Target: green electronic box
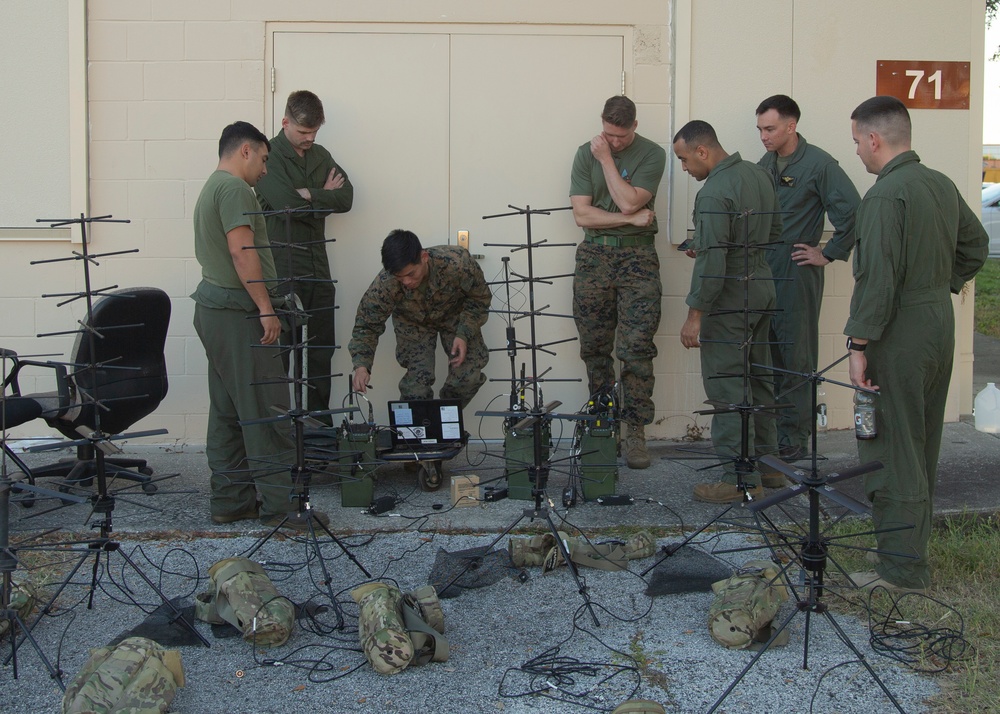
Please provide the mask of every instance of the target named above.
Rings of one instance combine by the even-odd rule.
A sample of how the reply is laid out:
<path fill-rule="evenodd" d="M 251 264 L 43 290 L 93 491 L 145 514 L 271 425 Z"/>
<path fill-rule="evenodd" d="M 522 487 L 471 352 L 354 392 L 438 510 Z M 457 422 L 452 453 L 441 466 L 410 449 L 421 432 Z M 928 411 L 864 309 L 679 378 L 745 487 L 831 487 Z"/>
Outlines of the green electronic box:
<path fill-rule="evenodd" d="M 354 424 L 349 422 L 340 430 L 339 449 L 342 455 L 340 461 L 341 503 L 343 507 L 355 507 L 368 508 L 372 503 L 373 499 L 376 462 L 376 447 L 374 430 L 366 423 Z"/>
<path fill-rule="evenodd" d="M 617 438 L 615 425 L 603 419 L 595 425 L 582 427 L 579 444 L 580 478 L 584 501 L 590 501 L 601 497 L 615 494 L 618 477 L 617 454 Z"/>
<path fill-rule="evenodd" d="M 532 491 L 533 485 L 530 478 L 529 467 L 534 466 L 534 433 L 537 424 L 515 431 L 512 427 L 507 430 L 505 437 L 505 475 L 507 482 L 509 498 L 523 500 L 533 500 Z M 549 422 L 545 422 L 542 427 L 541 459 L 543 463 L 549 459 L 551 436 L 551 427 Z"/>

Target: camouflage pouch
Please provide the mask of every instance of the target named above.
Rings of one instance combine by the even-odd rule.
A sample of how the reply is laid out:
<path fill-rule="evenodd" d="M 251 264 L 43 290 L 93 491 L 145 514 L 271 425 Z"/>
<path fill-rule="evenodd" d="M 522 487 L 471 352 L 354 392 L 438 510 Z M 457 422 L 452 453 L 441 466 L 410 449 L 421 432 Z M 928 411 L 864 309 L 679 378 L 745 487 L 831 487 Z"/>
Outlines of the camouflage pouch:
<path fill-rule="evenodd" d="M 642 530 L 627 538 L 624 545 L 625 558 L 629 560 L 642 559 L 650 557 L 654 555 L 656 551 L 656 540 L 648 531 Z"/>
<path fill-rule="evenodd" d="M 403 621 L 401 613 L 402 594 L 396 587 L 379 582 L 363 584 L 351 592 L 351 596 L 359 606 L 359 619 L 358 634 L 363 653 L 376 671 L 382 674 L 393 674 L 401 671 L 409 665 L 414 655 L 414 647 Z"/>
<path fill-rule="evenodd" d="M 417 609 L 422 620 L 440 634 L 445 634 L 444 613 L 434 585 L 427 585 L 412 591 L 404 596 L 404 600 L 414 605 Z"/>
<path fill-rule="evenodd" d="M 543 565 L 547 555 L 556 543 L 554 537 L 550 534 L 530 537 L 511 537 L 508 545 L 512 563 L 515 567 L 536 566 Z"/>
<path fill-rule="evenodd" d="M 413 665 L 421 665 L 431 661 L 438 662 L 447 661 L 450 654 L 448 640 L 443 636 L 444 626 L 443 613 L 435 589 L 431 586 L 425 586 L 402 596 L 401 611 L 403 621 L 413 646 L 414 654 L 412 661 Z M 430 621 L 425 613 L 430 613 Z"/>
<path fill-rule="evenodd" d="M 629 700 L 617 706 L 612 712 L 612 714 L 665 714 L 665 710 L 663 706 L 656 702 L 649 700 Z"/>
<path fill-rule="evenodd" d="M 245 640 L 263 647 L 276 647 L 284 644 L 290 637 L 295 620 L 295 605 L 279 593 L 267 575 L 262 566 L 246 558 L 231 558 L 216 562 L 208 571 L 210 579 L 208 591 L 199 594 L 196 599 L 195 615 L 200 620 L 214 624 L 229 623 L 241 631 Z"/>
<path fill-rule="evenodd" d="M 91 650 L 90 658 L 67 688 L 62 703 L 62 714 L 161 714 L 168 711 L 178 688 L 184 686 L 184 675 L 179 651 L 162 649 L 155 641 L 139 637 L 124 639 L 116 646 Z"/>
<path fill-rule="evenodd" d="M 728 579 L 712 584 L 716 597 L 709 610 L 708 624 L 712 638 L 729 649 L 746 649 L 759 640 L 762 633 L 767 631 L 782 602 L 788 598 L 787 589 L 778 579 L 780 568 L 771 561 L 748 561 Z"/>
<path fill-rule="evenodd" d="M 23 623 L 26 620 L 37 604 L 38 598 L 36 591 L 29 583 L 22 583 L 20 584 L 12 582 L 9 603 L 9 608 L 17 613 Z M 0 621 L 0 639 L 7 635 L 9 627 L 9 622 L 6 618 Z"/>

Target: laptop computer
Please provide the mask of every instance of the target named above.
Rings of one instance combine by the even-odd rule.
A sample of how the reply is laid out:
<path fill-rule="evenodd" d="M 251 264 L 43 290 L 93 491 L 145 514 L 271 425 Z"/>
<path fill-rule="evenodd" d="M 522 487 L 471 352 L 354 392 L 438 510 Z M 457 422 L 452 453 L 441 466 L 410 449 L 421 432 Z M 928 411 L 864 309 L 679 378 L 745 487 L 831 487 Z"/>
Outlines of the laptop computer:
<path fill-rule="evenodd" d="M 393 450 L 412 451 L 436 451 L 462 445 L 464 430 L 461 402 L 457 399 L 432 399 L 426 400 L 389 401 L 388 406 L 389 419 Z"/>

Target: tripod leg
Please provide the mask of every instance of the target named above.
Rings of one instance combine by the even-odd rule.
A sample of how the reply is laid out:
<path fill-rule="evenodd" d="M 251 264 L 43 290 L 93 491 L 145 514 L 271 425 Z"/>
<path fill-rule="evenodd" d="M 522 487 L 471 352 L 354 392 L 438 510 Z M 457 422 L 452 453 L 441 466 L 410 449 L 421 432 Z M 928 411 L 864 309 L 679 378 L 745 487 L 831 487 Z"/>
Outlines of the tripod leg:
<path fill-rule="evenodd" d="M 343 612 L 332 589 L 331 583 L 332 579 L 327 567 L 318 541 L 317 534 L 313 526 L 314 519 L 309 519 L 309 526 L 308 547 L 313 550 L 318 561 L 323 575 L 328 597 L 335 612 L 337 619 L 335 629 L 340 630 L 344 630 L 344 619 Z M 338 543 L 347 555 L 353 560 L 355 560 L 343 545 Z M 368 572 L 361 568 L 367 577 L 371 577 Z"/>
<path fill-rule="evenodd" d="M 16 641 L 16 635 L 19 628 L 23 634 L 21 644 L 25 638 L 29 641 L 41 661 L 48 671 L 51 678 L 56 680 L 61 690 L 65 691 L 66 687 L 62 680 L 62 672 L 54 668 L 37 642 L 16 611 L 8 610 L 1 614 L 8 621 L 11 644 L 11 654 L 8 659 L 13 664 L 13 678 L 18 680 L 18 666 L 17 651 L 20 646 Z"/>
<path fill-rule="evenodd" d="M 90 554 L 89 550 L 83 553 L 78 561 L 69 574 L 59 586 L 55 592 L 50 598 L 44 607 L 40 608 L 38 616 L 31 624 L 23 629 L 23 633 L 20 640 L 17 641 L 15 648 L 19 648 L 30 634 L 36 625 L 40 622 L 42 617 L 48 613 L 51 607 L 64 589 L 68 586 L 72 579 L 82 566 Z M 3 663 L 5 666 L 11 662 L 11 657 L 9 656 Z"/>
<path fill-rule="evenodd" d="M 312 524 L 316 523 L 344 553 L 361 571 L 366 577 L 371 578 L 372 576 L 340 539 L 335 536 L 323 523 L 315 519 L 310 519 L 310 529 L 315 539 L 315 533 L 312 529 Z"/>
<path fill-rule="evenodd" d="M 698 530 L 687 537 L 679 544 L 673 547 L 664 546 L 663 553 L 659 559 L 640 573 L 640 577 L 644 577 L 656 567 L 665 560 L 692 541 L 734 508 L 735 504 L 729 506 L 721 512 L 714 518 L 706 523 Z"/>
<path fill-rule="evenodd" d="M 798 610 L 793 610 L 791 614 L 785 619 L 777 629 L 773 631 L 771 636 L 761 649 L 757 651 L 744 668 L 709 710 L 708 714 L 715 712 L 722 703 L 741 681 L 758 660 L 759 660 L 781 633 L 789 624 L 798 612 Z"/>
<path fill-rule="evenodd" d="M 135 571 L 151 590 L 157 594 L 163 604 L 174 613 L 173 621 L 179 621 L 183 626 L 186 629 L 196 636 L 205 646 L 210 648 L 211 646 L 207 639 L 199 633 L 193 623 L 184 618 L 180 611 L 139 567 L 119 547 L 112 552 L 118 553 L 131 568 L 134 572 Z"/>
<path fill-rule="evenodd" d="M 596 627 L 600 627 L 600 623 L 596 616 L 587 588 L 583 583 L 580 577 L 577 565 L 571 560 L 569 552 L 547 510 L 545 512 L 545 518 L 556 541 L 557 546 L 568 567 L 577 586 L 578 592 L 583 599 L 587 609 Z"/>
<path fill-rule="evenodd" d="M 874 680 L 886 695 L 900 714 L 905 714 L 905 711 L 882 680 L 877 674 L 869 663 L 864 655 L 849 638 L 836 621 L 831 612 L 827 610 L 822 613 L 830 623 L 843 643 L 852 651 Z"/>
<path fill-rule="evenodd" d="M 98 547 L 95 551 L 95 557 L 92 570 L 92 576 L 88 598 L 88 604 L 87 609 L 93 609 L 93 600 L 98 576 L 101 550 Z"/>
<path fill-rule="evenodd" d="M 484 554 L 492 550 L 501 539 L 506 536 L 529 514 L 535 512 L 526 510 L 514 521 L 510 524 L 501 532 L 497 536 L 490 544 L 483 549 Z M 472 566 L 476 559 L 482 560 L 481 558 L 473 559 L 471 557 L 465 567 L 450 581 L 438 589 L 439 595 L 443 594 L 459 580 Z"/>

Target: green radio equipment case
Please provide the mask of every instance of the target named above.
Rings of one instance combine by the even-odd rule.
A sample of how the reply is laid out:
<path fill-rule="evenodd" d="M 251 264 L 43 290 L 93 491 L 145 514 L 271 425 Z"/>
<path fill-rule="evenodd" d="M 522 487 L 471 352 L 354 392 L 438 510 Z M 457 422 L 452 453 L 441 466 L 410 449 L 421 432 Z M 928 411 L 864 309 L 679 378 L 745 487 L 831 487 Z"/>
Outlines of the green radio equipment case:
<path fill-rule="evenodd" d="M 506 430 L 504 443 L 505 451 L 505 477 L 507 482 L 509 499 L 533 500 L 532 489 L 529 467 L 534 466 L 534 429 L 538 427 L 538 422 L 523 429 L 515 430 L 511 424 Z M 542 461 L 546 462 L 549 458 L 551 438 L 551 422 L 545 421 L 542 425 L 541 439 L 542 437 L 541 453 Z"/>
<path fill-rule="evenodd" d="M 587 423 L 580 426 L 579 446 L 580 478 L 584 501 L 590 501 L 602 497 L 615 494 L 618 478 L 617 453 L 617 424 L 613 419 L 601 418 L 591 424 Z"/>
<path fill-rule="evenodd" d="M 342 507 L 356 507 L 367 508 L 373 503 L 374 484 L 376 464 L 376 430 L 367 423 L 355 423 L 345 421 L 340 429 L 338 445 L 341 454 L 340 481 Z"/>

